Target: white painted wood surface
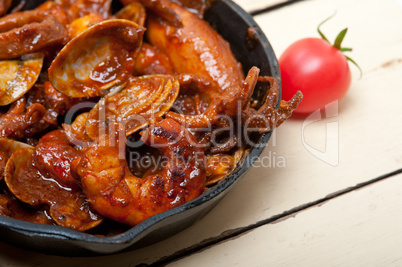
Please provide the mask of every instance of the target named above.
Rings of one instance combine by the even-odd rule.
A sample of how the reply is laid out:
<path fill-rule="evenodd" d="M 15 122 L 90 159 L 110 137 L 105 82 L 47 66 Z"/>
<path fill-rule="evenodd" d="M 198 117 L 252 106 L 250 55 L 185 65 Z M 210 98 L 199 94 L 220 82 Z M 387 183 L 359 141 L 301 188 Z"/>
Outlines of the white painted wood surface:
<path fill-rule="evenodd" d="M 363 78 L 358 80 L 358 72 L 352 67 L 354 77 L 351 89 L 334 112 L 336 116 L 311 123 L 301 118 L 290 120 L 283 124 L 262 155 L 263 163 L 269 167 L 255 166 L 215 209 L 194 226 L 171 238 L 149 247 L 121 254 L 94 258 L 67 258 L 38 254 L 0 243 L 0 266 L 47 266 L 52 265 L 65 266 L 86 265 L 109 266 L 115 264 L 135 266 L 140 263 L 151 263 L 165 257 L 231 230 L 245 227 L 305 204 L 325 197 L 330 194 L 394 171 L 402 167 L 402 127 L 399 122 L 402 114 L 402 106 L 399 102 L 402 97 L 402 8 L 393 0 L 311 0 L 298 3 L 254 17 L 270 40 L 278 56 L 295 40 L 310 36 L 318 36 L 315 30 L 317 25 L 336 10 L 338 15 L 322 27 L 332 41 L 340 30 L 348 25 L 349 31 L 345 39 L 345 45 L 354 47 L 353 56 L 365 72 Z M 283 249 L 282 255 L 301 248 L 302 239 L 287 234 L 285 243 L 265 235 L 267 241 L 251 242 L 256 233 L 268 233 L 273 225 L 262 226 L 240 238 L 247 241 L 239 244 L 237 240 L 224 242 L 224 246 L 213 246 L 202 253 L 183 259 L 183 263 L 210 265 L 209 258 L 217 259 L 223 265 L 266 266 L 260 258 L 270 253 L 264 246 L 276 246 Z M 348 206 L 342 200 L 350 195 L 344 195 L 325 204 L 326 214 L 337 214 Z M 306 217 L 307 210 L 296 217 L 305 218 L 301 225 L 319 225 L 323 215 L 319 212 L 311 213 Z M 387 181 L 372 184 L 371 188 L 391 186 L 386 194 L 398 194 L 398 187 Z M 332 250 L 342 251 L 342 246 L 328 246 L 318 240 L 316 245 L 308 247 L 312 254 L 317 247 L 326 246 L 328 253 Z M 238 1 L 246 10 L 252 10 L 252 4 L 271 4 L 272 1 Z M 373 242 L 355 241 L 359 246 L 368 246 L 364 249 L 369 252 L 377 236 L 373 236 Z M 298 257 L 289 262 L 285 256 L 274 263 L 279 264 L 297 264 Z M 334 227 L 320 228 L 328 236 L 339 234 Z M 248 250 L 263 254 L 242 259 L 241 253 Z M 333 147 L 337 148 L 333 152 L 322 155 L 315 151 Z M 389 223 L 396 218 L 396 214 L 381 213 Z M 274 161 L 285 159 L 286 168 L 274 166 Z M 334 137 L 327 135 L 327 127 L 337 127 Z M 293 232 L 301 233 L 304 229 L 295 222 Z M 383 236 L 390 235 L 393 228 L 383 228 Z M 235 262 L 223 255 L 225 255 L 239 254 Z M 352 211 L 359 211 L 360 207 L 348 202 Z M 274 225 L 279 226 L 290 222 L 290 219 Z M 370 218 L 361 211 L 359 217 Z M 351 227 L 346 220 L 343 228 Z M 379 197 L 371 200 L 375 204 L 379 201 Z M 308 265 L 307 257 L 303 262 Z M 171 265 L 180 264 L 180 260 Z M 250 234 L 250 239 L 245 238 Z"/>
<path fill-rule="evenodd" d="M 398 175 L 384 181 L 371 185 L 334 199 L 321 205 L 313 207 L 288 218 L 277 223 L 265 225 L 238 237 L 209 248 L 168 265 L 177 267 L 186 266 L 324 266 L 402 266 L 402 260 L 402 230 L 401 225 L 402 215 L 402 175 Z"/>

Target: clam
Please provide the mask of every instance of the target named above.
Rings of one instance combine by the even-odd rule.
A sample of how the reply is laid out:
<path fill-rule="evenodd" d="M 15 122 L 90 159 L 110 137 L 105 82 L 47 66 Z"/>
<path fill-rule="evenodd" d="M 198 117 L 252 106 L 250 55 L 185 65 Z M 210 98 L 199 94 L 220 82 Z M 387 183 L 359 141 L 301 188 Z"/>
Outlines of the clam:
<path fill-rule="evenodd" d="M 97 214 L 92 212 L 85 196 L 82 191 L 64 187 L 51 177 L 44 177 L 35 167 L 33 163 L 34 149 L 30 148 L 22 148 L 13 153 L 6 166 L 4 174 L 6 184 L 15 197 L 21 201 L 35 207 L 46 205 L 50 207 L 49 212 L 53 220 L 59 225 L 80 231 L 84 231 L 93 228 L 102 222 L 102 218 Z"/>
<path fill-rule="evenodd" d="M 0 151 L 4 153 L 10 157 L 14 152 L 22 148 L 29 148 L 33 149 L 33 147 L 32 146 L 22 142 L 17 141 L 10 139 L 4 138 L 0 138 Z"/>
<path fill-rule="evenodd" d="M 86 123 L 86 132 L 88 136 L 94 140 L 97 140 L 100 132 L 106 132 L 108 125 L 114 121 L 123 124 L 126 130 L 126 135 L 130 135 L 135 132 L 148 125 L 151 119 L 163 116 L 172 106 L 176 99 L 179 92 L 179 83 L 177 79 L 170 75 L 148 75 L 150 76 L 132 77 L 128 80 L 125 89 L 114 95 L 109 95 L 104 98 L 89 112 Z"/>
<path fill-rule="evenodd" d="M 7 192 L 0 195 L 0 215 L 10 217 L 15 219 L 38 223 L 43 224 L 53 224 L 53 220 L 47 216 L 47 211 L 45 208 L 41 208 L 37 209 L 28 207 L 26 204 L 22 203 L 12 196 L 12 193 Z"/>
<path fill-rule="evenodd" d="M 86 30 L 90 27 L 100 22 L 104 21 L 103 17 L 97 13 L 88 13 L 90 14 L 75 19 L 70 23 L 68 27 L 68 31 L 70 36 L 70 38 L 74 38 Z"/>
<path fill-rule="evenodd" d="M 43 53 L 32 53 L 21 56 L 19 59 L 7 60 L 0 60 L 0 106 L 8 105 L 18 99 L 22 96 L 34 85 L 38 78 L 42 68 L 44 56 Z"/>
<path fill-rule="evenodd" d="M 4 138 L 0 138 L 0 180 L 2 180 L 5 167 L 8 160 L 14 152 L 22 148 L 29 148 L 33 149 L 33 147 L 27 144 L 10 139 Z"/>
<path fill-rule="evenodd" d="M 101 22 L 89 28 L 74 38 L 62 49 L 49 68 L 49 79 L 56 90 L 68 96 L 77 98 L 102 96 L 106 94 L 105 90 L 124 83 L 131 74 L 134 63 L 134 59 L 142 43 L 142 37 L 145 29 L 132 21 L 119 19 L 113 19 Z"/>
<path fill-rule="evenodd" d="M 146 17 L 146 11 L 144 6 L 138 2 L 133 2 L 123 8 L 118 12 L 115 15 L 116 18 L 121 19 L 131 20 L 139 25 L 144 26 Z"/>

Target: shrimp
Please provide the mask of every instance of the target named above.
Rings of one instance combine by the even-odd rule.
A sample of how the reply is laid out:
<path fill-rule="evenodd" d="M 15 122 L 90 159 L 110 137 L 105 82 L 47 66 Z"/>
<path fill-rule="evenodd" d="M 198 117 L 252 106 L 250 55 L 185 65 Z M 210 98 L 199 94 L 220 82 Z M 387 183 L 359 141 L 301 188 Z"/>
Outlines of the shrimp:
<path fill-rule="evenodd" d="M 142 141 L 147 145 L 156 148 L 162 152 L 166 161 L 165 167 L 157 173 L 147 174 L 142 178 L 134 176 L 130 171 L 126 159 L 119 159 L 119 150 L 126 145 L 120 140 L 111 140 L 106 136 L 94 144 L 83 150 L 84 156 L 75 160 L 72 165 L 72 175 L 81 181 L 83 190 L 92 206 L 97 212 L 104 216 L 133 226 L 156 214 L 178 206 L 199 196 L 205 189 L 204 185 L 206 177 L 205 164 L 205 156 L 202 150 L 196 146 L 196 139 L 181 125 L 172 119 L 164 119 L 150 126 L 146 131 L 142 132 Z"/>

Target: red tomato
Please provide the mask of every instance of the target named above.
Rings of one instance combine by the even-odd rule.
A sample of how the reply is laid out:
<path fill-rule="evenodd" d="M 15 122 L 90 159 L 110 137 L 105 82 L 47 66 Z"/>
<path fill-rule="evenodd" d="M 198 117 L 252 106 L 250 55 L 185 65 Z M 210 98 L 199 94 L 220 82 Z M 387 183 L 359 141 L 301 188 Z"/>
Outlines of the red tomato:
<path fill-rule="evenodd" d="M 297 41 L 287 48 L 280 58 L 279 61 L 282 79 L 282 99 L 289 100 L 299 89 L 303 94 L 303 100 L 293 113 L 311 113 L 336 100 L 340 100 L 346 93 L 351 83 L 351 73 L 349 68 L 348 61 L 344 54 L 325 40 L 318 38 L 307 38 Z"/>

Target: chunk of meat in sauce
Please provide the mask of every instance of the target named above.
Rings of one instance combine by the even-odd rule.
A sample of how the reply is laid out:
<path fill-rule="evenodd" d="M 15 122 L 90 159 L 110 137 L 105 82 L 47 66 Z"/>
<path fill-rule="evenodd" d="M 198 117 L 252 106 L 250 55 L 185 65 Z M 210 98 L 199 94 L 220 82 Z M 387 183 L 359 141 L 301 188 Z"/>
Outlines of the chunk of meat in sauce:
<path fill-rule="evenodd" d="M 18 100 L 11 105 L 8 111 L 2 114 L 0 113 L 0 137 L 3 137 L 15 139 L 21 139 L 25 137 L 27 129 L 34 124 L 38 122 L 42 119 L 45 114 L 45 109 L 42 104 L 36 103 L 31 105 L 26 108 L 25 105 L 26 101 L 24 97 Z"/>
<path fill-rule="evenodd" d="M 33 156 L 35 166 L 41 173 L 43 175 L 47 177 L 57 177 L 57 180 L 61 185 L 76 190 L 80 189 L 70 173 L 70 166 L 72 161 L 82 155 L 82 153 L 73 147 L 64 131 L 60 130 L 56 130 L 49 133 L 42 137 L 35 148 L 34 158 Z"/>
<path fill-rule="evenodd" d="M 44 11 L 38 10 L 31 10 L 8 15 L 4 17 L 0 18 L 0 59 L 10 59 L 19 57 L 25 54 L 38 51 L 54 44 L 61 44 L 66 42 L 68 37 L 68 33 L 65 27 L 52 15 Z"/>
<path fill-rule="evenodd" d="M 71 19 L 70 16 L 65 8 L 59 3 L 52 1 L 47 1 L 35 9 L 37 10 L 46 11 L 47 11 L 55 17 L 62 25 L 66 26 L 70 23 Z"/>
<path fill-rule="evenodd" d="M 57 124 L 57 120 L 58 116 L 63 115 L 75 104 L 79 103 L 80 99 L 74 99 L 66 96 L 56 90 L 55 89 L 50 82 L 45 82 L 43 85 L 37 84 L 28 92 L 27 103 L 28 106 L 36 103 L 40 103 L 45 107 L 46 111 L 45 115 L 43 117 L 43 123 L 47 123 L 56 126 Z"/>

